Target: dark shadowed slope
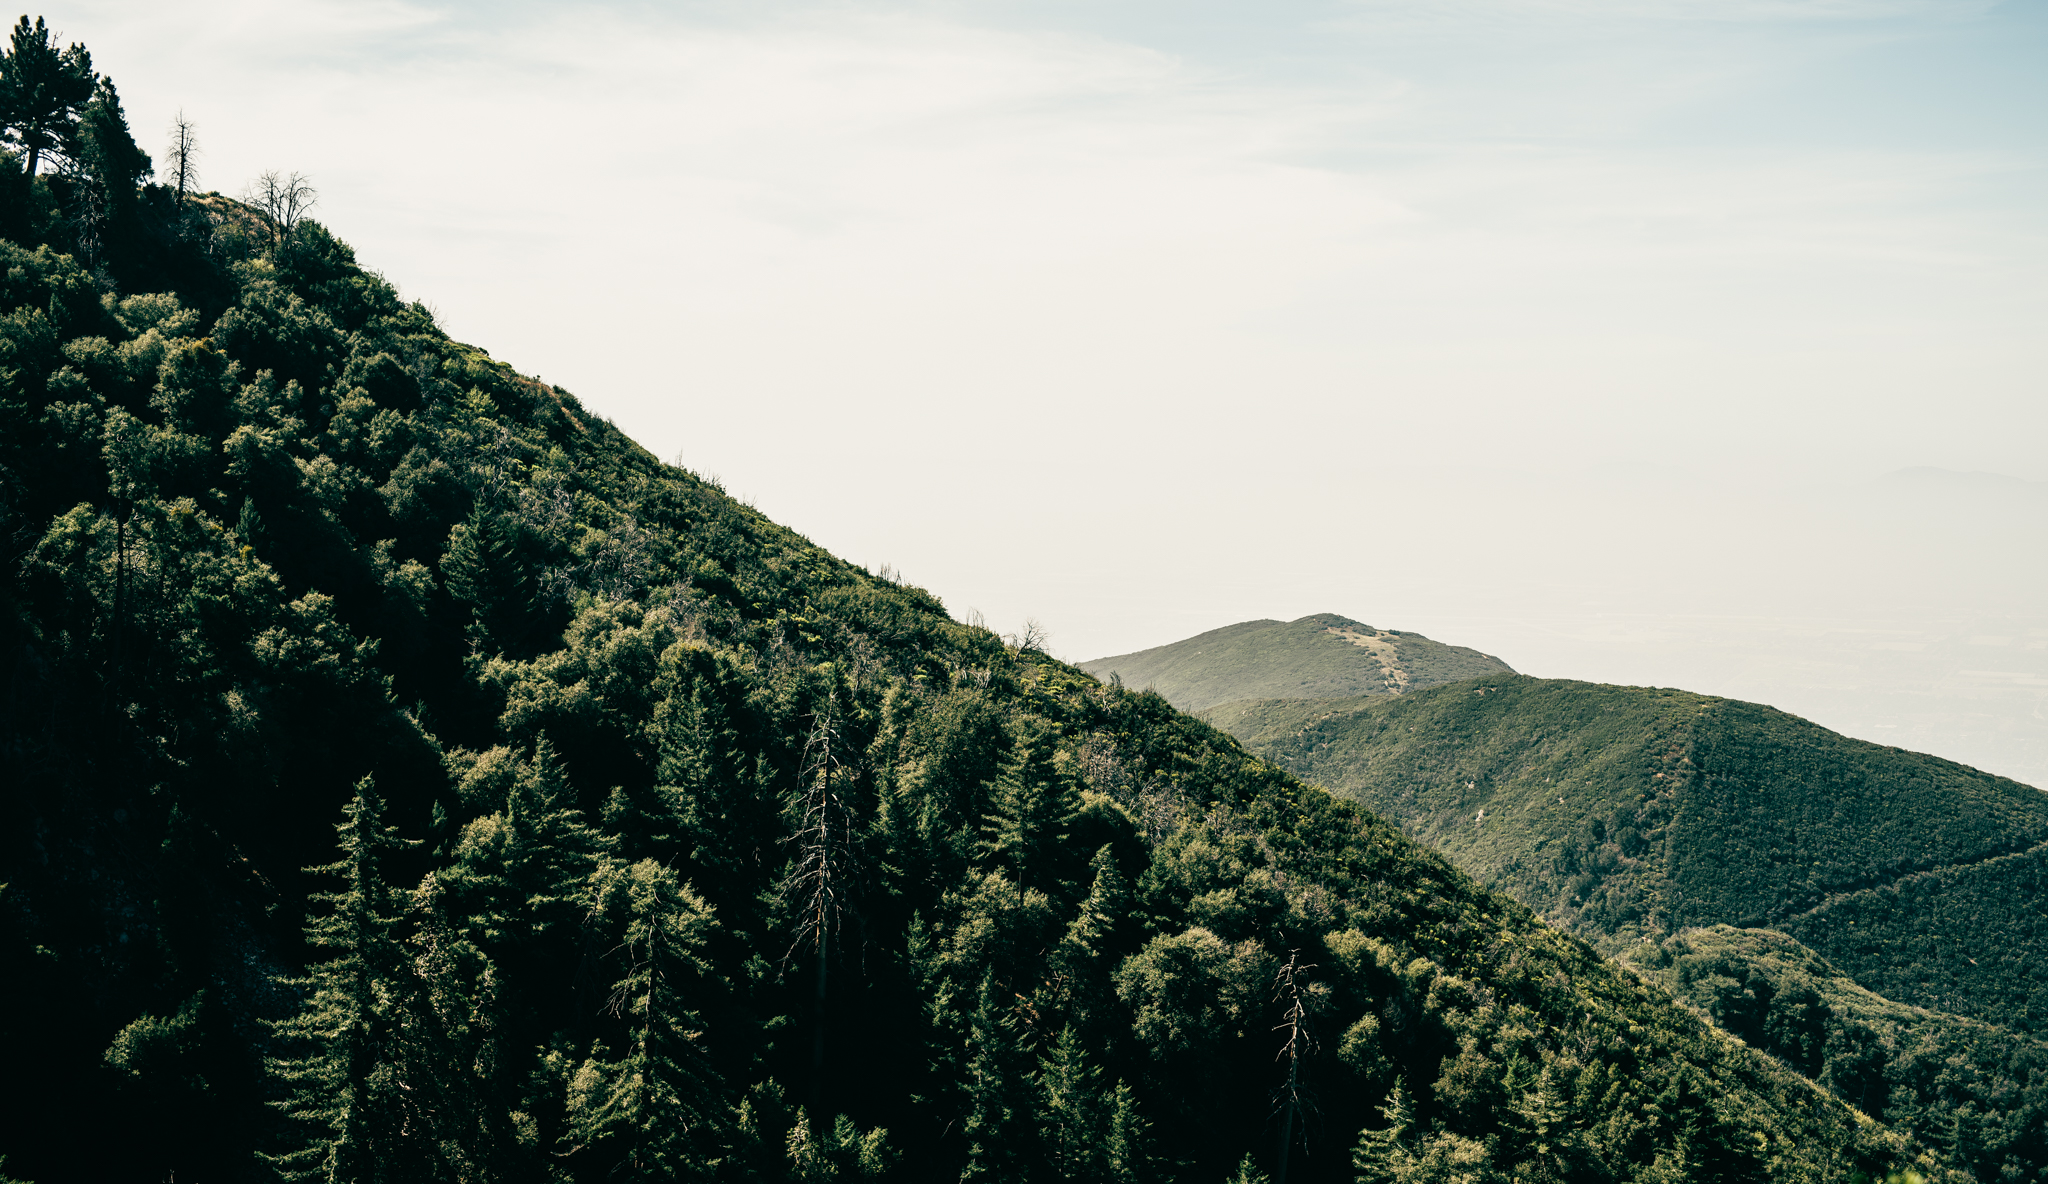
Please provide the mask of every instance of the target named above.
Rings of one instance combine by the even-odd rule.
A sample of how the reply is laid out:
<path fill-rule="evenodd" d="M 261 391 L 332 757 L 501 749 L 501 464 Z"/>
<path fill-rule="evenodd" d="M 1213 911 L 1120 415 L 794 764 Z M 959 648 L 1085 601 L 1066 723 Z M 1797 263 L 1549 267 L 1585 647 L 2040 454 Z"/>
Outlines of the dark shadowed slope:
<path fill-rule="evenodd" d="M 1126 687 L 1155 690 L 1182 710 L 1199 711 L 1218 704 L 1240 700 L 1274 698 L 1341 698 L 1402 693 L 1462 679 L 1512 671 L 1501 660 L 1468 648 L 1433 641 L 1418 634 L 1374 628 L 1335 614 L 1319 614 L 1290 622 L 1266 620 L 1240 623 L 1150 650 L 1082 663 L 1080 668 L 1100 678 L 1120 677 Z"/>

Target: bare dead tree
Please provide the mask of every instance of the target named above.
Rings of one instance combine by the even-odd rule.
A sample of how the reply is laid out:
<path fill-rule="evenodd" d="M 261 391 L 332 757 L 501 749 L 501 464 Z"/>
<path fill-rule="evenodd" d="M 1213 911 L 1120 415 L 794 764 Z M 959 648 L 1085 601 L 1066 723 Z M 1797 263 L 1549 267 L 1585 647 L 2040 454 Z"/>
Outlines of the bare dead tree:
<path fill-rule="evenodd" d="M 1312 993 L 1306 977 L 1316 964 L 1299 964 L 1297 951 L 1290 951 L 1287 961 L 1277 972 L 1275 980 L 1275 1001 L 1285 1004 L 1282 1020 L 1273 1030 L 1285 1033 L 1286 1039 L 1276 1059 L 1287 1062 L 1287 1079 L 1276 1093 L 1276 1108 L 1282 1116 L 1282 1127 L 1276 1167 L 1275 1184 L 1285 1184 L 1296 1120 L 1310 1103 L 1301 1078 L 1302 1061 L 1313 1057 L 1317 1047 L 1309 1027 L 1308 1003 Z"/>
<path fill-rule="evenodd" d="M 172 182 L 177 206 L 181 209 L 186 195 L 195 191 L 199 178 L 197 163 L 200 153 L 195 132 L 195 124 L 179 110 L 170 125 L 170 143 L 166 153 L 164 173 Z"/>
<path fill-rule="evenodd" d="M 1044 648 L 1050 639 L 1049 631 L 1037 618 L 1027 618 L 1022 632 L 1018 635 L 1017 648 L 1022 652 L 1044 653 Z"/>
<path fill-rule="evenodd" d="M 792 804 L 796 824 L 787 840 L 797 849 L 791 869 L 780 890 L 784 902 L 795 906 L 795 933 L 789 957 L 808 947 L 814 956 L 815 971 L 811 1114 L 822 1114 L 822 1071 L 825 1049 L 827 992 L 831 947 L 853 909 L 859 865 L 854 790 L 858 770 L 844 758 L 849 746 L 841 734 L 842 722 L 836 685 L 815 713 L 811 733 L 806 743 L 796 797 Z"/>
<path fill-rule="evenodd" d="M 317 192 L 310 186 L 310 178 L 297 172 L 283 174 L 276 170 L 269 170 L 260 175 L 247 189 L 244 200 L 264 214 L 272 224 L 276 243 L 280 245 L 288 240 L 318 200 Z"/>

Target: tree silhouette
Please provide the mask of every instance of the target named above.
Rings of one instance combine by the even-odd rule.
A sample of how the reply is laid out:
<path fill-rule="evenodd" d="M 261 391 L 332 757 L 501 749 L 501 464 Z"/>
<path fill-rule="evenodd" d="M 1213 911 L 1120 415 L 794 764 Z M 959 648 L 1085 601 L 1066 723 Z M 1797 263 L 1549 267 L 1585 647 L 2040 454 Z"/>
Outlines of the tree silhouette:
<path fill-rule="evenodd" d="M 55 38 L 40 15 L 31 26 L 25 14 L 11 31 L 9 48 L 0 58 L 0 119 L 4 118 L 7 141 L 27 150 L 27 172 L 34 176 L 45 154 L 64 155 L 73 143 L 83 107 L 94 97 L 95 79 L 89 52 L 77 42 L 59 51 Z"/>
<path fill-rule="evenodd" d="M 180 110 L 174 117 L 170 127 L 170 143 L 165 155 L 164 174 L 173 189 L 177 205 L 182 208 L 185 197 L 195 189 L 199 179 L 197 161 L 201 153 L 196 137 L 195 124 Z"/>

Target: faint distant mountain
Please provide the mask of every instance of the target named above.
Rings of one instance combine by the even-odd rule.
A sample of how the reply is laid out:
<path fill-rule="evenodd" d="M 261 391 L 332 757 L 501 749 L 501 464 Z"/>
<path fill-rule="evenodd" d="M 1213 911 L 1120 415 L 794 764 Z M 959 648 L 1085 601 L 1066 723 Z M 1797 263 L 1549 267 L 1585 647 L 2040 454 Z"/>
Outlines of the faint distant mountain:
<path fill-rule="evenodd" d="M 1327 612 L 1288 622 L 1261 620 L 1236 624 L 1153 649 L 1081 663 L 1081 669 L 1105 681 L 1115 674 L 1132 689 L 1153 689 L 1182 710 L 1199 711 L 1218 704 L 1253 699 L 1318 699 L 1395 694 L 1511 670 L 1502 660 L 1469 648 L 1444 644 L 1410 632 L 1382 629 Z"/>

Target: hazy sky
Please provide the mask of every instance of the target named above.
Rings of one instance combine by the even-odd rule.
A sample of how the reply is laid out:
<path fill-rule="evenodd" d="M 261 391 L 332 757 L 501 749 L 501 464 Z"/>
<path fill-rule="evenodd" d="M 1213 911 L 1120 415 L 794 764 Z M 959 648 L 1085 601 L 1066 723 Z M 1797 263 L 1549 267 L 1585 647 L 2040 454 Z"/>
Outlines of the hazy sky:
<path fill-rule="evenodd" d="M 586 5 L 166 2 L 79 4 L 47 15 L 116 78 L 147 148 L 179 106 L 199 124 L 207 185 L 232 193 L 265 167 L 311 173 L 324 221 L 460 337 L 572 391 L 658 453 L 707 474 L 844 557 L 901 572 L 1003 630 L 1036 616 L 1073 660 L 1141 648 L 1238 620 L 1332 611 L 1489 650 L 1530 674 L 1680 686 L 1772 702 L 1848 732 L 2048 780 L 2048 104 L 2048 4 L 1833 0 L 1445 0 Z M 2011 481 L 1878 478 L 1912 466 L 2006 475 Z"/>

